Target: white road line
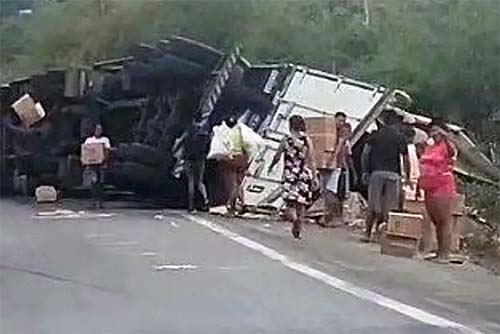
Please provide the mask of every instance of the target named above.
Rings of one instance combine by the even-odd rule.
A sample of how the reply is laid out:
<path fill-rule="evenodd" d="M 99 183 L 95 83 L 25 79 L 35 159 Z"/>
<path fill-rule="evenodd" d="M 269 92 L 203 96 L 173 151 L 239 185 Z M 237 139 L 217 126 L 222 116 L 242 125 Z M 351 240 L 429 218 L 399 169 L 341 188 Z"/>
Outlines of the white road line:
<path fill-rule="evenodd" d="M 315 269 L 290 259 L 286 256 L 268 247 L 231 231 L 219 225 L 204 219 L 198 217 L 187 215 L 183 216 L 192 221 L 234 241 L 244 246 L 254 250 L 273 260 L 281 262 L 284 266 L 322 282 L 336 289 L 346 292 L 359 298 L 376 304 L 414 319 L 423 323 L 446 329 L 454 330 L 454 333 L 467 334 L 483 334 L 482 332 L 464 325 L 441 317 L 376 293 Z"/>

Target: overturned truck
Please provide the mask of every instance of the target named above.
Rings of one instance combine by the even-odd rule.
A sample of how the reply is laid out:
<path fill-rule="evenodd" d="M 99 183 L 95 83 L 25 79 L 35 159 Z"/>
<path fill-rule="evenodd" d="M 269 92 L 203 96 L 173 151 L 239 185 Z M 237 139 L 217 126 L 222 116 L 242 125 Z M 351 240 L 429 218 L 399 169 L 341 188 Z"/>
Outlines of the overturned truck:
<path fill-rule="evenodd" d="M 15 81 L 1 87 L 0 94 L 1 139 L 0 152 L 1 163 L 0 176 L 2 193 L 19 192 L 29 196 L 39 184 L 52 184 L 68 194 L 84 191 L 80 161 L 80 145 L 86 137 L 91 136 L 95 124 L 99 121 L 113 144 L 112 157 L 106 176 L 109 194 L 129 194 L 162 199 L 171 204 L 184 205 L 185 195 L 183 175 L 183 142 L 187 132 L 195 125 L 199 131 L 209 132 L 229 116 L 235 116 L 266 138 L 266 145 L 259 151 L 250 168 L 244 186 L 247 201 L 249 205 L 280 207 L 280 178 L 278 174 L 267 175 L 263 172 L 282 136 L 287 132 L 286 121 L 291 114 L 300 114 L 305 117 L 332 116 L 341 109 L 346 113 L 354 130 L 351 140 L 355 151 L 360 151 L 367 131 L 376 127 L 382 111 L 399 99 L 410 102 L 402 92 L 291 64 L 251 65 L 241 55 L 238 47 L 226 53 L 195 41 L 176 36 L 161 41 L 155 46 L 142 44 L 135 47 L 131 56 L 94 63 L 91 68 L 54 69 L 46 73 Z M 34 99 L 42 104 L 47 113 L 44 119 L 27 129 L 10 106 L 25 93 L 29 93 Z M 224 200 L 227 193 L 215 162 L 208 164 L 206 179 L 212 203 Z"/>
<path fill-rule="evenodd" d="M 259 86 L 265 79 L 260 77 L 261 73 L 249 71 L 248 64 L 240 58 L 238 48 L 227 54 L 198 42 L 180 37 L 173 37 L 154 45 L 138 45 L 129 57 L 95 63 L 91 68 L 56 69 L 43 74 L 15 81 L 1 87 L 1 184 L 3 193 L 15 191 L 29 195 L 38 184 L 53 184 L 63 191 L 74 192 L 82 188 L 82 169 L 79 162 L 80 145 L 85 138 L 91 135 L 96 122 L 101 122 L 113 145 L 112 158 L 106 181 L 115 188 L 128 190 L 147 196 L 170 198 L 183 197 L 182 180 L 177 177 L 182 168 L 183 135 L 197 121 L 203 131 L 210 131 L 211 127 L 230 115 L 243 116 L 257 129 L 272 108 L 270 96 L 262 93 Z M 29 93 L 34 99 L 42 104 L 47 113 L 44 119 L 28 128 L 24 126 L 10 105 L 25 93 Z M 212 189 L 217 193 L 216 184 Z"/>

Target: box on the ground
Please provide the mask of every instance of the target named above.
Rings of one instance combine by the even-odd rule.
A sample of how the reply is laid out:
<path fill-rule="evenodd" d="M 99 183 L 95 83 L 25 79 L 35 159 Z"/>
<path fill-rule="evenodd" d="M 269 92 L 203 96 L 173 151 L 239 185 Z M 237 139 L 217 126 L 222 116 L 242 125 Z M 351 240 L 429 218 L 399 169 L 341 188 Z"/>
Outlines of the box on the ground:
<path fill-rule="evenodd" d="M 387 232 L 382 235 L 380 242 L 381 246 L 381 254 L 382 254 L 400 257 L 406 257 L 411 258 L 417 254 L 417 250 L 419 239 L 417 238 L 399 235 Z"/>
<path fill-rule="evenodd" d="M 102 164 L 105 159 L 105 149 L 104 144 L 100 143 L 85 143 L 81 145 L 81 161 L 82 165 L 95 165 Z"/>
<path fill-rule="evenodd" d="M 405 200 L 404 203 L 404 208 L 405 212 L 417 214 L 425 215 L 426 211 L 425 202 L 422 200 Z"/>
<path fill-rule="evenodd" d="M 465 214 L 465 207 L 466 209 L 465 202 L 465 195 L 463 194 L 457 194 L 454 199 L 453 202 L 452 211 L 453 215 L 460 216 Z"/>
<path fill-rule="evenodd" d="M 305 119 L 307 133 L 310 135 L 321 134 L 327 134 L 336 137 L 336 122 L 334 117 L 309 117 Z"/>
<path fill-rule="evenodd" d="M 27 127 L 31 126 L 44 118 L 46 114 L 45 111 L 40 103 L 36 103 L 29 94 L 25 94 L 20 98 L 12 104 L 12 107 L 21 120 L 23 124 Z"/>
<path fill-rule="evenodd" d="M 461 225 L 461 221 L 460 221 L 462 217 L 459 215 L 454 215 L 452 219 L 451 226 L 451 252 L 456 253 L 460 252 L 461 244 L 461 231 L 462 227 Z"/>
<path fill-rule="evenodd" d="M 52 186 L 40 186 L 36 188 L 35 193 L 36 202 L 39 203 L 52 203 L 57 201 L 57 193 L 56 189 Z"/>
<path fill-rule="evenodd" d="M 387 232 L 398 235 L 420 239 L 422 235 L 422 227 L 424 216 L 421 214 L 390 212 L 388 221 L 387 226 Z"/>

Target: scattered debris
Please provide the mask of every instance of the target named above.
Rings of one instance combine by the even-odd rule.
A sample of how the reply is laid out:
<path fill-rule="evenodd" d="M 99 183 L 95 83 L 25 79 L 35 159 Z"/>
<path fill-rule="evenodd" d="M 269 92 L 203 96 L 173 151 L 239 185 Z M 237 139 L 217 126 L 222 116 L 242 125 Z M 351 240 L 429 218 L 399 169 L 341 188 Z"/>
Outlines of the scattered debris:
<path fill-rule="evenodd" d="M 153 257 L 157 256 L 157 253 L 155 252 L 144 252 L 140 255 L 142 255 L 146 257 Z"/>
<path fill-rule="evenodd" d="M 58 209 L 56 210 L 52 211 L 40 212 L 39 212 L 35 215 L 42 217 L 47 217 L 62 216 L 66 216 L 75 214 L 75 212 L 70 210 L 66 210 Z"/>
<path fill-rule="evenodd" d="M 33 218 L 40 219 L 83 219 L 106 218 L 110 218 L 116 215 L 113 213 L 87 213 L 84 211 L 74 212 L 76 211 L 58 209 L 57 210 L 51 211 L 38 212 L 37 214 L 33 215 Z"/>
<path fill-rule="evenodd" d="M 188 264 L 168 264 L 164 265 L 155 265 L 154 268 L 157 271 L 163 271 L 170 270 L 174 271 L 187 270 L 196 269 L 197 267 L 196 265 Z"/>

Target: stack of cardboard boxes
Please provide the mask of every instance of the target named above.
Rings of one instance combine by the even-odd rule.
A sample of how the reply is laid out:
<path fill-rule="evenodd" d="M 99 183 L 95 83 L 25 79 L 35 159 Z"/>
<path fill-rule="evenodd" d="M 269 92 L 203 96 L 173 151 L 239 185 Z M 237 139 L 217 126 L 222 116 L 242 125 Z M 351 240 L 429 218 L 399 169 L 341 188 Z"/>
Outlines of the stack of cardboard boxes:
<path fill-rule="evenodd" d="M 452 225 L 452 230 L 451 251 L 456 253 L 460 250 L 461 244 L 460 246 L 461 240 L 461 234 L 462 227 L 460 223 L 460 219 L 465 213 L 466 209 L 465 200 L 465 195 L 459 193 L 455 198 L 452 209 L 453 218 Z"/>
<path fill-rule="evenodd" d="M 421 217 L 420 224 L 420 233 L 413 233 L 413 235 L 419 235 L 418 250 L 424 253 L 437 250 L 437 245 L 436 230 L 434 225 L 430 220 L 426 212 L 425 203 L 421 200 L 414 200 L 410 201 L 406 200 L 404 204 L 405 212 L 409 212 L 409 214 L 392 214 L 388 226 L 388 234 L 390 228 L 393 230 L 397 230 L 395 221 L 398 221 L 398 216 L 405 215 L 411 220 L 411 217 L 417 215 Z M 453 215 L 452 225 L 451 250 L 455 253 L 460 250 L 461 229 L 460 220 L 465 212 L 465 196 L 462 194 L 458 194 L 455 198 L 452 211 Z"/>

